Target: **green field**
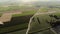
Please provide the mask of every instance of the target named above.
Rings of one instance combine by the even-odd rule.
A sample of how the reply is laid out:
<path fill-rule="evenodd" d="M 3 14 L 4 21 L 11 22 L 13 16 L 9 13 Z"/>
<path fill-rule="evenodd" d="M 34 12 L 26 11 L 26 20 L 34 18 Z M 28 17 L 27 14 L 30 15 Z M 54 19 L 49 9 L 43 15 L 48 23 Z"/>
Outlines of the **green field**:
<path fill-rule="evenodd" d="M 26 23 L 26 21 L 29 22 L 29 19 L 30 18 L 29 15 L 32 15 L 36 13 L 36 11 L 35 10 L 30 10 L 30 11 L 23 11 L 23 13 L 22 14 L 14 14 L 14 15 L 12 15 L 12 21 L 11 24 L 9 24 L 9 21 L 8 24 L 5 25 L 5 26 L 0 27 L 0 33 L 7 33 L 7 32 L 11 32 L 16 30 L 23 30 L 23 29 L 26 29 L 28 27 L 27 25 L 28 25 L 28 23 Z M 19 7 L 3 7 L 4 8 L 0 7 L 1 10 L 0 10 L 0 12 L 15 11 L 15 10 L 20 10 L 20 8 Z M 17 20 L 20 22 L 17 24 L 12 23 L 15 21 L 15 23 L 17 23 Z M 0 13 L 0 16 L 2 15 L 2 13 Z M 8 24 L 12 26 L 8 26 Z M 11 24 L 14 24 L 14 25 L 11 25 Z M 19 19 L 17 17 L 19 17 Z M 14 20 L 14 19 L 16 19 Z M 27 16 L 28 16 L 28 17 Z M 21 18 L 20 17 L 21 17 Z M 26 17 L 26 18 L 25 17 Z M 17 19 L 16 18 L 17 18 Z M 24 18 L 24 19 L 23 19 Z M 16 20 L 16 21 L 15 20 Z"/>
<path fill-rule="evenodd" d="M 30 18 L 29 15 L 32 15 L 31 17 L 37 12 L 37 10 L 33 10 L 32 8 L 31 10 L 27 10 L 28 9 L 24 10 L 26 7 L 19 7 L 19 6 L 0 7 L 0 12 L 15 11 L 16 10 L 20 11 L 20 10 L 24 10 L 24 11 L 22 11 L 22 14 L 14 14 L 14 15 L 12 15 L 12 17 L 13 19 L 12 19 L 13 21 L 11 22 L 11 24 L 14 24 L 14 25 L 9 26 L 7 25 L 6 27 L 0 27 L 0 33 L 8 33 L 8 32 L 12 34 L 14 34 L 15 33 L 16 34 L 16 32 L 19 34 L 19 33 L 22 33 L 23 34 L 22 32 L 24 32 L 25 33 L 26 30 L 25 29 L 27 29 L 28 26 L 29 20 Z M 53 19 L 55 21 L 56 19 L 55 18 L 52 18 L 49 16 L 49 14 L 43 14 L 43 15 L 39 15 L 34 17 L 34 20 L 32 21 L 32 23 L 31 23 L 31 30 L 29 31 L 29 33 L 33 33 L 38 31 L 46 30 L 46 31 L 50 31 L 45 29 L 51 28 L 52 26 L 50 25 L 50 23 L 47 23 L 47 21 L 50 22 Z M 51 10 L 55 10 L 50 8 L 48 9 L 48 8 L 42 8 L 40 9 L 40 12 L 48 12 L 49 9 Z M 54 13 L 54 15 L 58 16 L 58 17 L 60 17 L 60 13 L 57 12 L 57 13 Z M 44 33 L 47 33 L 44 31 L 43 32 L 38 32 L 44 34 Z M 40 20 L 41 23 L 39 24 L 39 22 L 38 19 Z M 18 24 L 14 24 L 14 23 L 20 22 Z M 0 16 L 2 15 L 2 13 L 0 13 Z M 24 16 L 26 16 L 25 18 Z M 22 19 L 21 17 L 23 17 Z M 26 18 L 29 18 L 29 19 Z M 39 18 L 37 19 L 37 18 Z M 19 20 L 17 21 L 17 20 Z M 25 22 L 25 21 L 27 21 Z M 22 31 L 22 30 L 24 30 Z M 59 9 L 58 9 L 59 10 Z M 27 16 L 28 16 L 28 17 Z M 17 18 L 16 18 L 17 17 Z M 19 18 L 18 17 L 19 17 Z M 16 31 L 16 32 L 15 31 Z M 44 32 L 44 33 L 43 32 Z"/>

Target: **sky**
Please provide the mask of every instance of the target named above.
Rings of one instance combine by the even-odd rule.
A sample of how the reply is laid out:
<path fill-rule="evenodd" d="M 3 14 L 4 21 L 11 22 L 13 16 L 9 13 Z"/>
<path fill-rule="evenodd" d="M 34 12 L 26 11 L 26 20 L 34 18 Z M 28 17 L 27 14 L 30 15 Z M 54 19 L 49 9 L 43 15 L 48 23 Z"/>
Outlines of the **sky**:
<path fill-rule="evenodd" d="M 0 2 L 4 2 L 11 1 L 22 2 L 26 2 L 37 1 L 60 1 L 60 0 L 0 0 Z"/>
<path fill-rule="evenodd" d="M 10 2 L 8 3 L 14 2 L 12 3 L 17 2 L 18 2 L 21 3 L 19 2 L 25 3 L 37 1 L 43 1 L 44 2 L 53 1 L 57 2 L 55 1 L 60 1 L 60 0 L 0 0 L 0 3 L 4 3 L 5 1 L 5 3 Z"/>
<path fill-rule="evenodd" d="M 57 3 L 58 4 L 60 3 L 60 0 L 0 0 L 0 5 L 11 4 L 15 3 L 16 4 L 30 3 L 35 1 L 39 1 L 39 2 L 42 1 L 44 3 L 48 2 L 48 3 Z M 51 1 L 51 2 L 48 1 Z M 52 2 L 52 1 L 54 1 Z"/>

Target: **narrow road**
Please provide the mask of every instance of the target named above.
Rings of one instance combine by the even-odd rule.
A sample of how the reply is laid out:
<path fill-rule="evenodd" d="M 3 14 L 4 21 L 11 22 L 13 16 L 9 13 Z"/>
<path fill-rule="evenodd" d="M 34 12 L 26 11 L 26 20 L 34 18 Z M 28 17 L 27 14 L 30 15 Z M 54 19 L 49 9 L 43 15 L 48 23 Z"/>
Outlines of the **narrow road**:
<path fill-rule="evenodd" d="M 58 11 L 53 11 L 49 12 L 51 11 L 40 13 L 40 10 L 38 10 L 37 13 L 36 13 L 31 17 L 28 25 L 28 30 L 27 28 L 26 34 L 28 34 L 29 31 L 31 26 L 32 20 L 36 15 L 45 14 L 49 14 L 56 13 Z"/>

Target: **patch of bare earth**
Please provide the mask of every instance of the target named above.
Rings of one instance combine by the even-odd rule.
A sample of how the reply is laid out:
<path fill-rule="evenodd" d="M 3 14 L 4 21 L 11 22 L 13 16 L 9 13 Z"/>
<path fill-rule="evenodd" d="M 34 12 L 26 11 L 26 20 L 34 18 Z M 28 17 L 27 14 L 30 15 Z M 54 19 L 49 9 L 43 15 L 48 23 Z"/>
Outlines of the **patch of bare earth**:
<path fill-rule="evenodd" d="M 3 13 L 3 14 L 0 18 L 0 24 L 3 24 L 3 22 L 6 22 L 11 20 L 13 14 L 22 14 L 22 12 L 20 11 L 11 11 L 7 12 Z"/>

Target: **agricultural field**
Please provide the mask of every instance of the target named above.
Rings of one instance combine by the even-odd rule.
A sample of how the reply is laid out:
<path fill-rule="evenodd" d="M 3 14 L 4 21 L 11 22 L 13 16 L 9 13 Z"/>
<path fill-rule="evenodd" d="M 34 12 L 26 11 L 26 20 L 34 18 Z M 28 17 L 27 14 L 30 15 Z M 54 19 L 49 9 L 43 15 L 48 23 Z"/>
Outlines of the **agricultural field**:
<path fill-rule="evenodd" d="M 60 1 L 58 0 L 53 0 L 55 1 L 50 0 L 44 1 L 46 0 L 0 0 L 0 34 L 60 34 Z"/>
<path fill-rule="evenodd" d="M 9 7 L 0 7 L 0 16 L 2 16 L 3 14 L 6 13 L 8 14 L 13 12 L 21 12 L 21 14 L 12 14 L 12 18 L 11 18 L 11 21 L 8 21 L 8 22 L 4 22 L 4 25 L 0 25 L 0 34 L 5 34 L 6 33 L 6 34 L 17 34 L 17 33 L 20 34 L 21 33 L 21 34 L 25 34 L 27 30 L 29 22 L 30 19 L 34 14 L 37 13 L 37 11 L 39 11 L 38 15 L 34 17 L 34 19 L 32 20 L 32 22 L 31 22 L 31 27 L 29 32 L 29 34 L 35 34 L 36 33 L 37 34 L 37 33 L 40 33 L 43 34 L 47 32 L 50 32 L 50 29 L 49 28 L 51 28 L 52 26 L 55 26 L 52 23 L 55 23 L 56 20 L 58 20 L 58 19 L 56 19 L 55 17 L 50 17 L 50 15 L 56 15 L 57 16 L 57 18 L 59 18 L 60 19 L 60 13 L 59 13 L 59 8 L 35 8 L 35 7 L 31 7 L 29 8 L 29 7 L 20 7 L 20 6 L 9 6 Z M 57 11 L 57 12 L 53 13 L 54 11 Z M 51 14 L 50 14 L 50 11 L 51 11 Z M 39 13 L 41 13 L 41 15 Z M 51 20 L 53 21 L 51 22 Z M 51 33 L 53 33 L 52 31 Z M 39 22 L 39 21 L 41 21 Z M 42 22 L 40 23 L 40 22 Z M 36 32 L 38 32 L 36 33 Z M 55 9 L 56 9 L 56 10 Z M 58 11 L 57 11 L 58 10 Z"/>
<path fill-rule="evenodd" d="M 16 7 L 12 6 L 8 6 L 10 7 L 0 7 L 0 15 L 1 17 L 4 13 L 8 13 L 6 14 L 13 12 L 11 11 L 16 12 L 16 11 L 19 12 L 23 12 L 20 14 L 13 14 L 10 22 L 4 22 L 4 25 L 0 25 L 0 34 L 8 33 L 21 30 L 26 29 L 27 29 L 30 18 L 35 14 L 37 10 L 34 9 L 33 11 L 33 9 L 29 10 L 21 11 L 21 9 L 24 10 L 22 8 L 17 6 L 18 7 L 14 6 Z M 24 6 L 24 8 L 25 8 L 25 7 Z"/>
<path fill-rule="evenodd" d="M 57 31 L 58 34 L 60 34 L 59 32 L 59 28 L 54 28 L 54 27 L 58 27 L 58 23 L 60 27 L 60 23 L 59 22 L 60 22 L 60 11 L 57 11 L 57 10 L 56 11 L 50 8 L 50 10 L 47 11 L 42 11 L 42 12 L 40 12 L 41 14 L 37 13 L 38 15 L 37 15 L 32 19 L 32 22 L 30 23 L 31 25 L 30 25 L 30 30 L 29 33 L 31 33 L 31 34 L 50 34 L 50 33 L 53 34 L 53 33 L 55 34 L 54 32 L 51 31 L 51 32 L 47 32 L 45 30 L 47 30 L 47 29 L 49 30 L 49 28 L 57 29 L 55 31 Z M 43 32 L 44 30 L 45 32 Z M 51 11 L 51 12 L 48 12 Z M 57 31 L 58 30 L 58 31 Z M 52 33 L 51 33 L 52 32 Z"/>

